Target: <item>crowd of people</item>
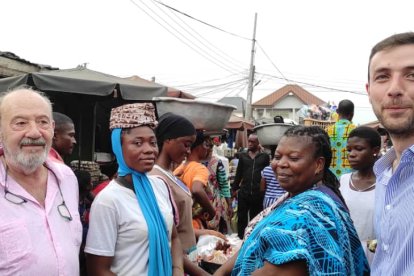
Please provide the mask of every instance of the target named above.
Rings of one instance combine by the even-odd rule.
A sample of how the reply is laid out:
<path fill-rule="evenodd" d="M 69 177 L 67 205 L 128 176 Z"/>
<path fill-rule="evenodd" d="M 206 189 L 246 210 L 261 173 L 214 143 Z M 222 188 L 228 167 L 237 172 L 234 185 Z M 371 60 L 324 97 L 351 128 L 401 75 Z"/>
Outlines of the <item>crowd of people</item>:
<path fill-rule="evenodd" d="M 0 275 L 212 275 L 342 275 L 414 275 L 414 215 L 412 205 L 414 164 L 414 32 L 391 35 L 373 47 L 369 58 L 367 90 L 373 109 L 382 126 L 381 130 L 353 124 L 354 106 L 351 100 L 341 100 L 336 110 L 339 119 L 326 129 L 316 126 L 294 125 L 284 133 L 270 154 L 260 145 L 258 136 L 252 132 L 248 137 L 248 146 L 245 152 L 238 152 L 234 159 L 228 160 L 216 150 L 221 140 L 195 128 L 189 119 L 174 113 L 167 113 L 158 118 L 153 103 L 128 103 L 112 109 L 109 121 L 112 150 L 116 160 L 116 170 L 102 183 L 93 183 L 91 174 L 79 167 L 73 170 L 64 163 L 77 144 L 74 122 L 65 114 L 54 112 L 50 101 L 43 93 L 27 88 L 19 88 L 0 94 L 0 209 Z M 241 248 L 214 272 L 205 270 L 201 265 L 197 245 L 198 238 L 208 235 L 226 241 L 233 233 L 241 242 Z M 384 134 L 392 143 L 392 147 L 384 147 Z"/>

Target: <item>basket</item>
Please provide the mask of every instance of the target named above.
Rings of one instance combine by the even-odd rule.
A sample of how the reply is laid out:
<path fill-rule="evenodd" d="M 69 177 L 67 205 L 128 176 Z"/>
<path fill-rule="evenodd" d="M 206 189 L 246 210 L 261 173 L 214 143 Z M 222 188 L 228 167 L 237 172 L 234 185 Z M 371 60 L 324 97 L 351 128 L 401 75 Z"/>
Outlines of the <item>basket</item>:
<path fill-rule="evenodd" d="M 304 118 L 303 123 L 306 126 L 319 126 L 324 129 L 329 126 L 335 124 L 335 121 L 320 120 L 309 118 Z"/>
<path fill-rule="evenodd" d="M 79 160 L 72 160 L 70 164 L 70 166 L 74 171 L 77 170 L 81 170 L 89 172 L 91 177 L 91 181 L 94 186 L 105 180 L 109 179 L 108 178 L 107 176 L 101 173 L 99 164 L 93 161 L 91 161 L 81 160 L 79 164 Z"/>

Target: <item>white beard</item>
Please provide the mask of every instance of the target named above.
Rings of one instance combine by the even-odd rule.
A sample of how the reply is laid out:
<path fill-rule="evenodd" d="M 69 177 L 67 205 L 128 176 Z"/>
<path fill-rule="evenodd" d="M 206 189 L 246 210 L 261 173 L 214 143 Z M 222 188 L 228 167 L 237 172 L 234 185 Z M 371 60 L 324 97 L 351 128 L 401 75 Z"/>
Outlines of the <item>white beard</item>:
<path fill-rule="evenodd" d="M 16 150 L 15 152 L 11 152 L 4 143 L 5 142 L 3 139 L 3 145 L 4 155 L 7 161 L 14 166 L 18 167 L 18 168 L 22 169 L 25 174 L 30 174 L 43 165 L 47 158 L 51 146 L 46 144 L 42 152 L 35 152 L 25 153 L 20 150 Z"/>

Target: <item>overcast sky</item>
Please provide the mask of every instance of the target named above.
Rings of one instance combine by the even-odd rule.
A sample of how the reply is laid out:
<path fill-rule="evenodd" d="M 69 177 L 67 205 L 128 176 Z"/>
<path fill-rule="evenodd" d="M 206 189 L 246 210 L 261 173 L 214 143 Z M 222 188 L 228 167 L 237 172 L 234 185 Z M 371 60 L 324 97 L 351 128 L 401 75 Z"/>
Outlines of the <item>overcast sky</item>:
<path fill-rule="evenodd" d="M 326 101 L 336 101 L 347 98 L 353 100 L 357 108 L 355 122 L 362 123 L 374 120 L 365 90 L 368 56 L 371 48 L 375 43 L 391 34 L 413 30 L 413 19 L 414 1 L 404 0 L 385 1 L 381 0 L 349 1 L 295 0 L 284 1 L 268 0 L 211 0 L 207 1 L 187 0 L 165 0 L 161 2 L 213 27 L 185 16 L 151 0 L 1 0 L 1 20 L 0 51 L 9 51 L 31 62 L 50 65 L 62 69 L 75 67 L 79 64 L 87 63 L 87 68 L 122 77 L 136 75 L 148 79 L 155 77 L 157 82 L 179 88 L 208 100 L 217 100 L 224 96 L 240 96 L 246 98 L 248 73 L 252 43 L 254 16 L 257 11 L 257 19 L 255 63 L 256 69 L 253 103 L 289 83 L 296 83 Z"/>

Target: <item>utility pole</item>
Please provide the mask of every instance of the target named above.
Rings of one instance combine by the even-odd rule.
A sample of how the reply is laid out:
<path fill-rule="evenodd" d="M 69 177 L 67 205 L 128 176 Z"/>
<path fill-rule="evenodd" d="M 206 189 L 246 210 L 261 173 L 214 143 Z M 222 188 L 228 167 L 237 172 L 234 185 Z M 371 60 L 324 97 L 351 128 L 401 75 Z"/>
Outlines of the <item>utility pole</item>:
<path fill-rule="evenodd" d="M 246 106 L 245 119 L 250 120 L 252 119 L 252 106 L 251 108 L 252 100 L 253 86 L 254 80 L 255 68 L 254 64 L 255 44 L 256 40 L 255 39 L 256 33 L 257 13 L 255 13 L 254 26 L 252 44 L 251 54 L 250 67 L 249 79 L 247 97 L 247 102 Z"/>

